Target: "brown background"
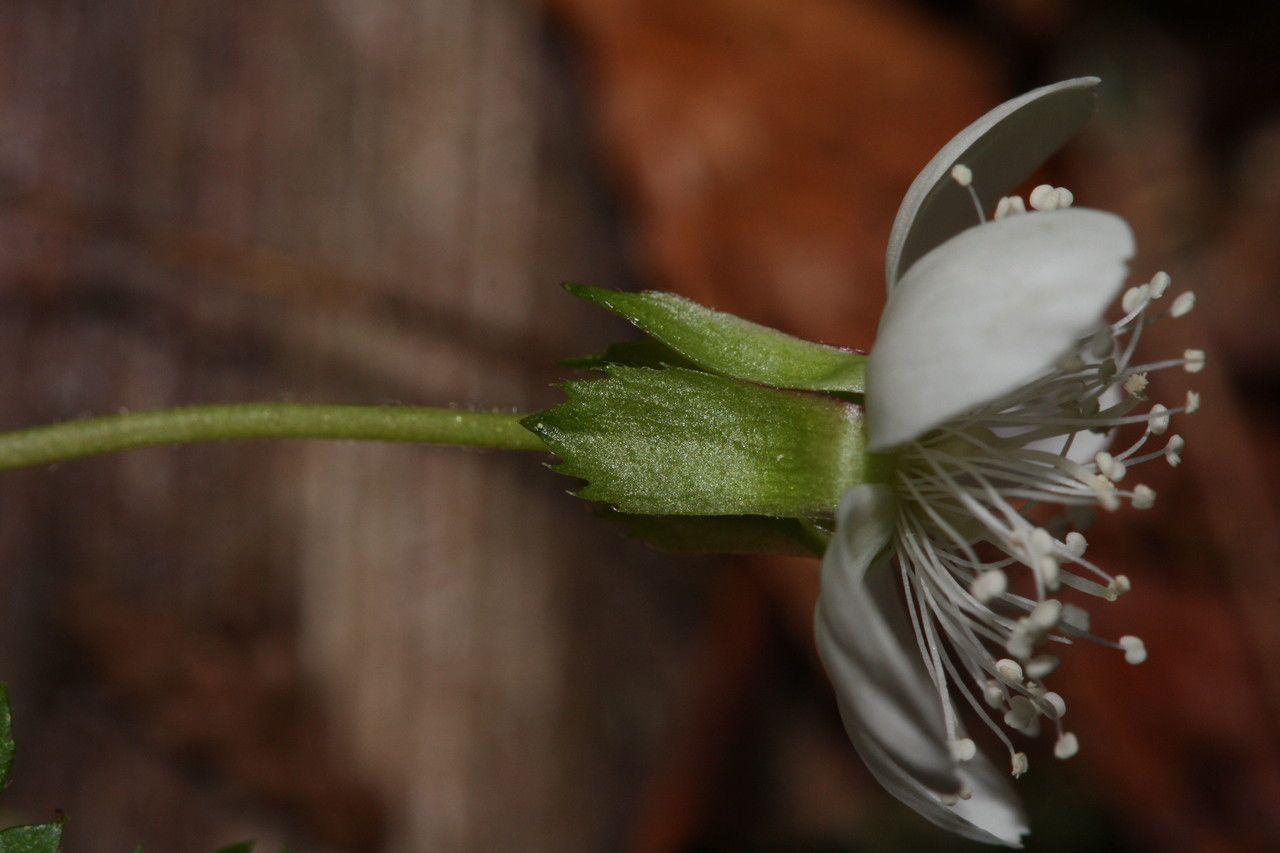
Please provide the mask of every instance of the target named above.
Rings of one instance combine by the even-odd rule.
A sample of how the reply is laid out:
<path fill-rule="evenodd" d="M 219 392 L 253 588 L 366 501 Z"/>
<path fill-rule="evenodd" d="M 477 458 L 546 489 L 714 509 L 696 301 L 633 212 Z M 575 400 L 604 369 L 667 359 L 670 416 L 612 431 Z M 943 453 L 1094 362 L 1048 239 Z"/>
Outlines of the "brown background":
<path fill-rule="evenodd" d="M 1126 214 L 1139 237 L 1138 276 L 1165 267 L 1201 297 L 1194 315 L 1147 341 L 1148 354 L 1205 345 L 1204 412 L 1179 428 L 1189 441 L 1184 467 L 1146 476 L 1162 497 L 1155 512 L 1107 518 L 1090 537 L 1095 554 L 1134 579 L 1135 592 L 1094 616 L 1106 632 L 1143 634 L 1152 660 L 1135 670 L 1102 649 L 1077 649 L 1057 677 L 1084 749 L 1066 766 L 1038 751 L 1023 786 L 1034 820 L 1033 850 L 1269 850 L 1280 844 L 1280 575 L 1276 513 L 1280 176 L 1276 13 L 1224 6 L 1012 0 L 952 4 L 825 0 L 550 0 L 253 2 L 9 0 L 0 18 L 0 427 L 191 402 L 272 399 L 442 403 L 527 410 L 554 403 L 555 358 L 588 352 L 624 330 L 569 300 L 557 280 L 668 288 L 811 338 L 869 347 L 880 307 L 883 245 L 902 190 L 942 141 L 989 107 L 1020 89 L 1085 71 L 1106 77 L 1102 109 L 1087 134 L 1045 172 L 1087 204 Z M 0 677 L 12 684 L 20 751 L 16 782 L 1 802 L 12 821 L 69 812 L 68 850 L 200 850 L 249 836 L 297 850 L 932 849 L 951 843 L 884 796 L 848 749 L 809 645 L 813 563 L 670 558 L 618 540 L 534 457 L 417 448 L 295 443 L 147 451 L 0 477 Z M 1181 375 L 1156 391 L 1180 397 Z"/>

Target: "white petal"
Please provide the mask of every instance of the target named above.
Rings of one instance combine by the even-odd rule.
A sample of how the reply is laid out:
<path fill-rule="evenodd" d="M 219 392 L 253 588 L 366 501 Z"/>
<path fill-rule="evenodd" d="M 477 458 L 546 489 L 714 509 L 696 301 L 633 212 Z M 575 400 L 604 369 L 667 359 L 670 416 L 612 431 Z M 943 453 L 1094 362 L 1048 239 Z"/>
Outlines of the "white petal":
<path fill-rule="evenodd" d="M 1123 283 L 1134 247 L 1131 231 L 1123 220 L 1111 214 L 1074 208 L 1012 217 L 970 228 L 918 261 L 888 299 L 868 366 L 866 405 L 870 449 L 879 450 L 908 441 L 952 417 L 1013 390 L 1045 372 L 1094 326 Z"/>
<path fill-rule="evenodd" d="M 903 771 L 890 754 L 874 743 L 851 734 L 852 742 L 877 780 L 895 797 L 938 826 L 963 837 L 985 843 L 1022 847 L 1022 838 L 1029 830 L 1026 817 L 1016 793 L 1003 774 L 981 753 L 958 767 L 958 774 L 962 784 L 970 793 L 970 798 L 960 800 L 951 806 L 944 805 L 936 795 Z"/>
<path fill-rule="evenodd" d="M 893 795 L 939 826 L 971 839 L 1017 846 L 1027 827 L 1013 790 L 981 754 L 959 765 L 950 755 L 938 696 L 921 661 L 886 548 L 891 539 L 896 505 L 888 486 L 866 485 L 852 487 L 840 502 L 836 534 L 823 560 L 821 593 L 815 618 L 818 650 L 835 689 L 842 718 L 851 741 L 875 777 Z M 948 807 L 940 798 L 967 788 L 973 795 Z"/>
<path fill-rule="evenodd" d="M 949 177 L 953 166 L 960 162 L 972 171 L 972 185 L 985 205 L 992 205 L 1022 182 L 1085 124 L 1093 112 L 1098 77 L 1082 77 L 1039 88 L 998 106 L 973 123 L 945 145 L 916 178 L 905 195 L 891 231 L 886 258 L 886 282 L 890 292 L 908 269 L 929 251 L 974 223 L 976 216 L 969 193 Z"/>
<path fill-rule="evenodd" d="M 820 595 L 816 615 L 817 647 L 835 691 L 847 729 L 896 757 L 904 772 L 938 793 L 957 793 L 961 786 L 947 745 L 939 698 L 921 663 L 886 548 L 893 532 L 895 502 L 891 488 L 881 485 L 853 486 L 843 497 L 838 511 L 836 532 L 823 560 Z"/>

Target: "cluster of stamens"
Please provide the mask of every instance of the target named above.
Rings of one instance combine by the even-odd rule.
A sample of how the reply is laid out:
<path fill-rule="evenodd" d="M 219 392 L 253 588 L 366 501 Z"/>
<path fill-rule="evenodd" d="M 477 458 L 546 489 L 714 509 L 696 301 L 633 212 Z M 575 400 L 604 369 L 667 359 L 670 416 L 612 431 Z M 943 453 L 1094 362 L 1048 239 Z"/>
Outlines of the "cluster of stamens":
<path fill-rule="evenodd" d="M 1204 367 L 1204 352 L 1190 349 L 1180 358 L 1138 364 L 1134 357 L 1144 327 L 1165 317 L 1182 317 L 1194 306 L 1194 294 L 1182 293 L 1163 311 L 1154 310 L 1172 283 L 1163 271 L 1122 296 L 1123 317 L 1086 338 L 1049 372 L 1019 389 L 956 418 L 900 451 L 894 481 L 899 500 L 896 548 L 909 611 L 925 665 L 939 694 L 953 757 L 960 762 L 975 755 L 975 745 L 963 732 L 955 699 L 961 697 L 1008 748 L 1015 777 L 1027 771 L 1027 756 L 1013 745 L 1007 730 L 1034 737 L 1047 719 L 1056 730 L 1055 756 L 1065 760 L 1078 752 L 1078 738 L 1063 727 L 1066 701 L 1044 685 L 1059 663 L 1044 647 L 1084 638 L 1121 651 L 1131 665 L 1147 658 L 1143 640 L 1129 634 L 1113 640 L 1091 633 L 1087 610 L 1056 597 L 1063 587 L 1110 602 L 1131 588 L 1127 576 L 1110 574 L 1086 557 L 1087 540 L 1069 526 L 1098 507 L 1111 512 L 1126 502 L 1138 510 L 1153 506 L 1156 495 L 1146 484 L 1129 485 L 1129 471 L 1143 463 L 1161 459 L 1178 466 L 1185 441 L 1177 434 L 1164 438 L 1175 415 L 1193 413 L 1199 406 L 1198 394 L 1189 391 L 1182 406 L 1147 403 L 1148 375 L 1177 367 L 1194 374 Z M 1032 210 L 1069 206 L 1069 191 L 1040 186 L 1031 195 Z M 1119 428 L 1142 424 L 1142 434 L 1122 450 L 1106 450 L 1106 438 Z M 1004 216 L 1024 205 L 1002 201 Z M 964 187 L 969 177 L 966 170 L 952 176 Z M 1012 590 L 1009 577 L 1016 571 L 1020 591 Z M 1045 512 L 1049 504 L 1063 508 L 1054 517 Z"/>

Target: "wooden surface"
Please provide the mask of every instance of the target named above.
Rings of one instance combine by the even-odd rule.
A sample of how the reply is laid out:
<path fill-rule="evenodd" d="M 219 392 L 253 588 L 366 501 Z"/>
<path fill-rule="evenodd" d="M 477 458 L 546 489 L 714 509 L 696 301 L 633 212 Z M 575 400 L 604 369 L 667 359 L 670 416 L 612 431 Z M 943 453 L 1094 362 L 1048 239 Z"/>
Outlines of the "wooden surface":
<path fill-rule="evenodd" d="M 13 683 L 22 753 L 7 809 L 32 820 L 59 806 L 72 816 L 69 849 L 198 850 L 250 836 L 304 850 L 599 850 L 617 842 L 679 684 L 703 569 L 618 545 L 532 456 L 315 443 L 150 451 L 3 477 L 0 494 L 0 677 Z M 424 402 L 525 409 L 553 402 L 554 359 L 587 352 L 620 329 L 577 305 L 555 285 L 562 277 L 623 285 L 617 240 L 592 178 L 580 107 L 534 7 L 514 1 L 76 3 L 35 0 L 0 5 L 0 376 L 6 428 L 115 409 L 251 399 Z"/>

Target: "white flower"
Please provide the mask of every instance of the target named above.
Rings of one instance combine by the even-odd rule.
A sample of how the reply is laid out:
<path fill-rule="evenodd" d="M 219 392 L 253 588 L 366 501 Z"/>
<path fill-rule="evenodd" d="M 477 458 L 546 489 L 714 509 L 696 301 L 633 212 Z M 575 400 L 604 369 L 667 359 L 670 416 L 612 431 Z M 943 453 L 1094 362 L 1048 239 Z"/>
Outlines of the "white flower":
<path fill-rule="evenodd" d="M 1130 635 L 1111 640 L 1091 634 L 1087 612 L 1059 593 L 1111 601 L 1130 588 L 1126 576 L 1108 574 L 1085 557 L 1087 540 L 1065 523 L 1093 507 L 1151 506 L 1154 490 L 1122 481 L 1137 464 L 1161 457 L 1176 466 L 1184 443 L 1178 435 L 1155 451 L 1146 444 L 1167 430 L 1170 417 L 1198 407 L 1198 397 L 1177 408 L 1144 402 L 1148 374 L 1171 367 L 1199 370 L 1204 353 L 1147 364 L 1135 363 L 1135 349 L 1144 326 L 1165 315 L 1181 316 L 1194 301 L 1184 294 L 1164 313 L 1153 309 L 1170 282 L 1164 273 L 1124 294 L 1124 317 L 1109 325 L 1100 319 L 1124 282 L 1134 243 L 1126 222 L 1108 213 L 1070 208 L 1074 198 L 1064 188 L 1038 187 L 1027 204 L 1002 198 L 1082 125 L 1091 112 L 1096 78 L 1083 78 L 1040 89 L 998 107 L 955 138 L 932 160 L 909 190 L 891 235 L 887 264 L 888 300 L 868 367 L 866 410 L 869 449 L 894 460 L 890 483 L 853 486 L 841 500 L 833 540 L 824 558 L 816 627 L 819 651 L 835 688 L 848 737 L 887 790 L 940 826 L 973 839 L 1019 847 L 1027 822 L 1006 775 L 1026 773 L 1028 761 L 1013 739 L 1053 727 L 1057 758 L 1071 758 L 1080 740 L 1064 728 L 1065 700 L 1045 684 L 1058 662 L 1044 647 L 1085 638 L 1119 649 L 1135 665 L 1147 656 L 1141 640 Z M 1010 771 L 1001 771 L 974 746 L 960 713 L 965 706 L 1008 750 Z M 1121 425 L 1146 423 L 1142 436 L 1121 452 L 1107 452 L 1110 434 Z M 997 201 L 995 218 L 986 222 L 984 205 Z M 1066 509 L 1055 519 L 1044 511 L 1054 503 Z"/>

